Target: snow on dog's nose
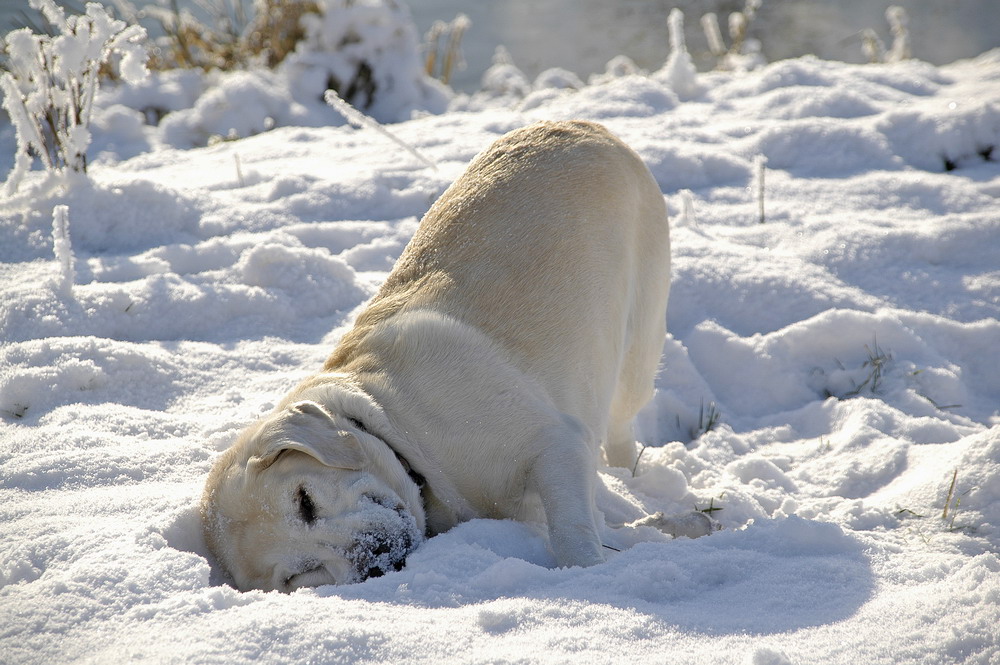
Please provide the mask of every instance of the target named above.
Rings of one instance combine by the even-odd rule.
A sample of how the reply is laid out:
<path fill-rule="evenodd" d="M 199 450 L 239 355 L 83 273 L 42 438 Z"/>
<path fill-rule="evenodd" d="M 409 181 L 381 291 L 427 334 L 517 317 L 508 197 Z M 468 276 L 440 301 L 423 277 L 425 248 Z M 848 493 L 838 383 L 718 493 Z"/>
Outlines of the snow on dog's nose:
<path fill-rule="evenodd" d="M 353 560 L 356 569 L 361 578 L 379 577 L 388 572 L 401 570 L 405 564 L 406 557 L 413 548 L 414 540 L 408 532 L 390 533 L 382 531 L 373 531 L 358 535 L 356 544 L 348 553 L 349 558 Z"/>
<path fill-rule="evenodd" d="M 416 521 L 404 508 L 402 504 L 377 495 L 367 494 L 362 499 L 369 509 L 367 514 L 369 527 L 354 536 L 355 542 L 349 549 L 347 555 L 354 565 L 361 579 L 381 576 L 388 572 L 402 570 L 407 556 L 421 540 Z"/>

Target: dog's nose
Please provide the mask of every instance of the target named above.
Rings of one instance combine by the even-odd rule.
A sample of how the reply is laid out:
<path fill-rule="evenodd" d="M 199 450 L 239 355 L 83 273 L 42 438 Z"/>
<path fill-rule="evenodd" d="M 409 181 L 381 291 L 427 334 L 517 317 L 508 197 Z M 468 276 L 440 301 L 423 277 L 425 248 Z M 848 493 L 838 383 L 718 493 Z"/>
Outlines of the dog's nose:
<path fill-rule="evenodd" d="M 370 568 L 367 572 L 366 577 L 380 577 L 389 571 L 382 565 L 387 562 L 396 572 L 404 568 L 406 556 L 409 550 L 404 551 L 400 558 L 387 543 L 382 543 L 377 547 L 373 553 L 374 559 L 380 563 Z"/>
<path fill-rule="evenodd" d="M 388 572 L 401 570 L 405 564 L 406 558 L 413 545 L 413 538 L 407 533 L 389 533 L 382 531 L 372 531 L 364 534 L 358 538 L 358 544 L 353 553 L 357 570 L 363 579 L 382 576 Z"/>

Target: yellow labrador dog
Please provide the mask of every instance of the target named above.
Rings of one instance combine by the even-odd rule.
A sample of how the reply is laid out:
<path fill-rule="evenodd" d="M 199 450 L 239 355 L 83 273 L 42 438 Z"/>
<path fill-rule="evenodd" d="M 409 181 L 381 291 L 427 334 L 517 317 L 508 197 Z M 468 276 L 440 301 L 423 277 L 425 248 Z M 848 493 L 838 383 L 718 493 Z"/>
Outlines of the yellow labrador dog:
<path fill-rule="evenodd" d="M 602 444 L 608 464 L 631 467 L 636 457 L 631 421 L 650 397 L 663 342 L 670 277 L 669 233 L 664 197 L 638 155 L 600 125 L 584 122 L 538 123 L 505 135 L 474 159 L 468 170 L 435 202 L 384 284 L 319 372 L 296 387 L 269 415 L 247 429 L 214 466 L 203 495 L 202 512 L 207 543 L 240 588 L 290 591 L 300 587 L 357 582 L 402 567 L 407 554 L 425 538 L 472 518 L 518 518 L 529 495 L 540 498 L 554 556 L 560 566 L 588 566 L 605 560 L 598 531 L 595 489 Z M 662 515 L 644 521 L 664 528 Z"/>

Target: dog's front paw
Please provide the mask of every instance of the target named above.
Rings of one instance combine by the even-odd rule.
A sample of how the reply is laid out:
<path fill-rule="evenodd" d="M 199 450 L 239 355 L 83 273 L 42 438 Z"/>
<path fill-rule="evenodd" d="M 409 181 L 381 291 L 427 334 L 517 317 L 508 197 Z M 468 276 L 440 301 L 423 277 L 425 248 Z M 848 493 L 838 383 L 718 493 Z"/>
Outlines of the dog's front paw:
<path fill-rule="evenodd" d="M 696 538 L 707 535 L 721 528 L 721 525 L 703 512 L 697 511 L 670 516 L 666 516 L 661 512 L 654 513 L 638 520 L 628 525 L 633 527 L 642 526 L 652 526 L 675 538 L 681 537 Z"/>

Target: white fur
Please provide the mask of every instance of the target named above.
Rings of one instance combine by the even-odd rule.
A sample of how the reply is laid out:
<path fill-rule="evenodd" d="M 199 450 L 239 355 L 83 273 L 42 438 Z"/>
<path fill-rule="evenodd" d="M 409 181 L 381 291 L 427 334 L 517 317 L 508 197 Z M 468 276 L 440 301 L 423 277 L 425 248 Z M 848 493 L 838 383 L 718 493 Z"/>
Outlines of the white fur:
<path fill-rule="evenodd" d="M 665 332 L 665 317 L 670 278 L 669 233 L 663 196 L 645 165 L 626 145 L 595 123 L 538 123 L 504 136 L 476 158 L 465 173 L 434 204 L 382 288 L 328 360 L 323 371 L 300 384 L 263 422 L 251 427 L 221 459 L 208 480 L 203 506 L 208 542 L 241 587 L 290 589 L 298 585 L 353 581 L 365 574 L 345 552 L 352 535 L 385 528 L 406 540 L 409 527 L 432 535 L 472 517 L 518 518 L 529 494 L 540 497 L 555 557 L 562 567 L 603 562 L 594 498 L 601 445 L 610 464 L 631 467 L 636 455 L 630 422 L 650 397 Z M 304 528 L 295 498 L 304 481 L 316 490 L 317 523 Z M 396 453 L 428 480 L 421 498 Z M 382 504 L 359 515 L 354 507 L 374 491 Z M 385 508 L 397 501 L 404 511 Z"/>

